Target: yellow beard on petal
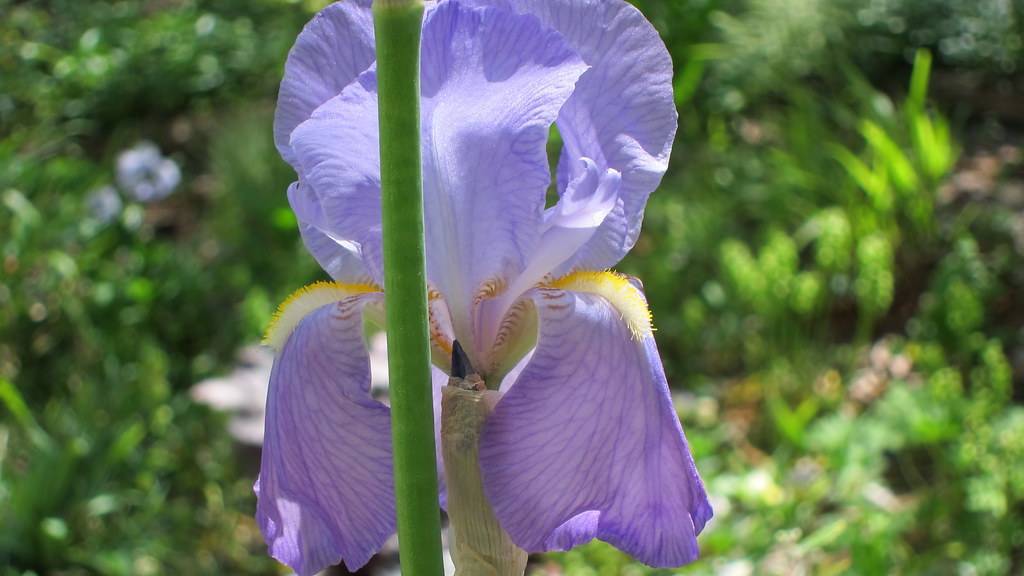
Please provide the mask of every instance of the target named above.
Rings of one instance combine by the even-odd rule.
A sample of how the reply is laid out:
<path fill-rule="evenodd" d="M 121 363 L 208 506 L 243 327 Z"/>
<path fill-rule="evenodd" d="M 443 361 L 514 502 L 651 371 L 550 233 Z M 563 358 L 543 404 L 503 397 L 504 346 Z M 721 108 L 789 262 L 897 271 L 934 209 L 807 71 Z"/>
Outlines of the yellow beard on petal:
<path fill-rule="evenodd" d="M 603 297 L 620 315 L 635 339 L 639 340 L 653 333 L 652 316 L 641 291 L 629 281 L 628 277 L 612 271 L 577 271 L 542 285 L 541 288 L 552 288 L 592 294 Z"/>
<path fill-rule="evenodd" d="M 321 281 L 301 288 L 290 295 L 276 310 L 265 332 L 262 343 L 273 348 L 276 353 L 281 351 L 291 334 L 302 319 L 318 308 L 357 295 L 382 291 L 376 284 L 366 283 L 351 284 Z"/>

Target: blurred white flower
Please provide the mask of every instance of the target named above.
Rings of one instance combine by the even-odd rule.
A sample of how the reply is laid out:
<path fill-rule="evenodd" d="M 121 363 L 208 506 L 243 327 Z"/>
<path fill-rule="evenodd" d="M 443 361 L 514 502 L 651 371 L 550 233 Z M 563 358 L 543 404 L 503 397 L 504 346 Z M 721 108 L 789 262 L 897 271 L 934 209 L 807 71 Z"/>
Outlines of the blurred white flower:
<path fill-rule="evenodd" d="M 86 202 L 88 210 L 91 216 L 100 222 L 106 224 L 117 218 L 121 213 L 123 205 L 121 198 L 115 189 L 111 186 L 104 186 L 89 193 Z"/>
<path fill-rule="evenodd" d="M 180 168 L 172 159 L 164 157 L 156 145 L 147 141 L 142 141 L 119 155 L 117 161 L 117 181 L 122 190 L 138 201 L 146 203 L 163 199 L 173 192 L 181 180 Z"/>

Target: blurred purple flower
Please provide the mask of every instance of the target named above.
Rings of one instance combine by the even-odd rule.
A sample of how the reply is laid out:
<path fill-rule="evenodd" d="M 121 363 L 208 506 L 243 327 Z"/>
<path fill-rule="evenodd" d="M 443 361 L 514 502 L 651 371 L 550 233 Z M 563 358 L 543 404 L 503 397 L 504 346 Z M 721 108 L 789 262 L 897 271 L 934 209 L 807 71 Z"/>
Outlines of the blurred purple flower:
<path fill-rule="evenodd" d="M 140 202 L 147 203 L 160 200 L 171 194 L 181 181 L 180 169 L 174 160 L 164 157 L 157 146 L 151 142 L 143 141 L 124 151 L 117 157 L 116 176 L 118 185 L 130 196 Z"/>
<path fill-rule="evenodd" d="M 624 0 L 445 0 L 428 4 L 422 39 L 422 132 L 425 215 L 435 393 L 445 384 L 453 340 L 459 340 L 488 385 L 503 395 L 481 431 L 480 462 L 484 490 L 500 523 L 518 545 L 530 552 L 567 549 L 597 537 L 654 566 L 677 566 L 698 557 L 696 537 L 713 514 L 671 400 L 639 282 L 605 271 L 619 261 L 636 242 L 646 201 L 666 169 L 676 125 L 670 57 L 652 25 Z M 301 33 L 287 61 L 274 125 L 277 148 L 300 176 L 287 192 L 308 249 L 335 281 L 306 288 L 284 304 L 266 339 L 276 352 L 269 390 L 257 517 L 272 554 L 304 576 L 342 560 L 351 570 L 364 565 L 395 530 L 389 408 L 371 398 L 369 360 L 362 329 L 364 315 L 379 316 L 382 307 L 381 218 L 374 44 L 370 0 L 347 0 L 324 9 Z M 559 203 L 544 209 L 550 176 L 545 146 L 553 122 L 565 142 L 558 168 Z"/>
<path fill-rule="evenodd" d="M 122 200 L 116 190 L 111 186 L 104 186 L 90 192 L 86 200 L 87 207 L 90 215 L 101 223 L 106 224 L 117 218 L 121 213 L 123 206 Z"/>

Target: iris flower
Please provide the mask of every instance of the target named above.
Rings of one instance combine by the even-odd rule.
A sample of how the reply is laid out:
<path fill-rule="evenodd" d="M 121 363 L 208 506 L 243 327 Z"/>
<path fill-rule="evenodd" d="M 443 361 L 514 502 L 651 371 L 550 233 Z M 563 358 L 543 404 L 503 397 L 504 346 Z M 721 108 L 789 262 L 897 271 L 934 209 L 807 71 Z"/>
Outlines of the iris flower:
<path fill-rule="evenodd" d="M 638 281 L 609 271 L 636 242 L 646 202 L 666 169 L 677 122 L 672 93 L 670 57 L 650 22 L 624 0 L 443 0 L 428 3 L 423 25 L 421 72 L 422 143 L 427 268 L 435 396 L 438 405 L 457 340 L 496 401 L 479 434 L 479 467 L 484 494 L 504 531 L 527 552 L 565 550 L 597 537 L 653 566 L 677 566 L 697 558 L 696 536 L 713 514 L 673 405 L 653 335 L 648 306 Z M 258 492 L 258 522 L 273 556 L 304 576 L 341 561 L 351 570 L 363 566 L 395 530 L 389 407 L 372 398 L 363 321 L 382 318 L 382 243 L 374 41 L 370 0 L 343 0 L 321 11 L 300 34 L 285 65 L 274 126 L 277 148 L 300 176 L 287 192 L 306 247 L 334 280 L 303 289 L 283 304 L 265 339 L 275 349 Z M 546 208 L 546 192 L 552 179 L 546 149 L 553 123 L 564 142 L 557 168 L 557 202 Z"/>

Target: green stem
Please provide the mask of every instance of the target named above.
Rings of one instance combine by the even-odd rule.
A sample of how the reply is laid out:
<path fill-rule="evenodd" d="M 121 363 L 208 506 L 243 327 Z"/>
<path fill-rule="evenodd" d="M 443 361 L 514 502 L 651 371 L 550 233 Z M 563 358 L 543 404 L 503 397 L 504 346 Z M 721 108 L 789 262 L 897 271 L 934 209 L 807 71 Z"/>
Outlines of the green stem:
<path fill-rule="evenodd" d="M 422 0 L 377 0 L 373 7 L 376 38 L 386 307 L 388 340 L 395 490 L 402 573 L 411 576 L 441 576 L 443 572 L 441 550 L 428 331 L 420 147 L 419 102 L 419 49 L 423 7 Z"/>

